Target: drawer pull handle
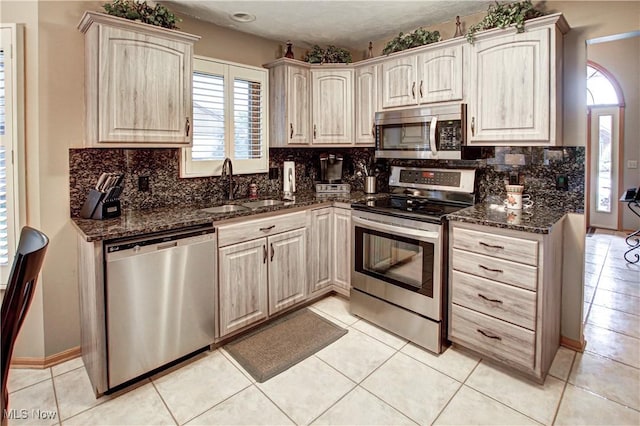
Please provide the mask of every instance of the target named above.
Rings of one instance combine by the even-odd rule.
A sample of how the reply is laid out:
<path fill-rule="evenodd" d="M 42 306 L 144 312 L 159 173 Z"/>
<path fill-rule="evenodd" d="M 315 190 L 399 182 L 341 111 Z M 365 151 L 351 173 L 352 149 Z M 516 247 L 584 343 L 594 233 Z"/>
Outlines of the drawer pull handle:
<path fill-rule="evenodd" d="M 479 267 L 487 271 L 501 273 L 503 273 L 503 270 L 498 269 L 494 269 L 486 267 L 483 265 L 479 265 Z"/>
<path fill-rule="evenodd" d="M 267 250 L 266 245 L 263 245 L 263 264 L 266 263 L 267 255 Z"/>
<path fill-rule="evenodd" d="M 480 240 L 479 244 L 488 248 L 503 249 L 505 248 L 503 246 L 495 245 L 488 244 L 481 241 Z"/>
<path fill-rule="evenodd" d="M 268 227 L 259 228 L 259 230 L 265 232 L 269 231 L 275 227 L 275 225 L 272 225 Z"/>
<path fill-rule="evenodd" d="M 487 333 L 480 329 L 475 330 L 484 336 L 491 339 L 495 339 L 500 341 L 502 340 L 501 337 L 497 336 Z"/>
<path fill-rule="evenodd" d="M 503 302 L 503 301 L 496 299 L 491 299 L 487 297 L 480 293 L 478 293 L 478 297 L 479 297 L 487 301 L 502 304 Z"/>

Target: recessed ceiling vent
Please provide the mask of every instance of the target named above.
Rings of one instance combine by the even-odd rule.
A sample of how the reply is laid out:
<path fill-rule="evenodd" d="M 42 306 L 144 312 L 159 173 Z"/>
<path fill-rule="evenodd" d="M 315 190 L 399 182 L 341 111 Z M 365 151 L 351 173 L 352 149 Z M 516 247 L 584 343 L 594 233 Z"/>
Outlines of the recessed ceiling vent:
<path fill-rule="evenodd" d="M 232 20 L 237 22 L 244 23 L 252 22 L 256 20 L 256 16 L 249 13 L 241 12 L 237 12 L 230 15 L 229 15 Z"/>

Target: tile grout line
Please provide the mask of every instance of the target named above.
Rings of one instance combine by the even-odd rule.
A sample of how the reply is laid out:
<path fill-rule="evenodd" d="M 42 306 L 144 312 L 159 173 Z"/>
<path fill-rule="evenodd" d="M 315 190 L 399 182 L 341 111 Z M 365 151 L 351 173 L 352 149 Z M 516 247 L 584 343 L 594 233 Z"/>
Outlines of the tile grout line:
<path fill-rule="evenodd" d="M 180 425 L 180 424 L 176 418 L 166 402 L 157 388 L 154 382 L 150 377 L 149 381 L 165 407 L 172 418 L 176 425 Z M 191 419 L 187 420 L 190 421 Z"/>
<path fill-rule="evenodd" d="M 62 425 L 61 414 L 59 406 L 58 398 L 54 379 L 52 368 L 49 368 L 50 378 L 52 386 L 57 415 L 57 419 L 58 425 Z"/>
<path fill-rule="evenodd" d="M 436 416 L 430 424 L 432 425 L 435 424 L 435 423 L 450 404 L 451 402 L 464 386 L 464 383 L 458 382 L 460 385 L 440 410 Z"/>
<path fill-rule="evenodd" d="M 557 405 L 553 418 L 551 422 L 551 425 L 555 425 L 556 420 L 565 395 L 566 390 L 569 385 L 569 378 L 570 378 L 573 367 L 576 361 L 577 355 L 574 354 L 571 364 L 569 368 L 567 376 L 565 380 L 564 381 L 564 385 Z"/>
<path fill-rule="evenodd" d="M 284 416 L 290 420 L 292 424 L 296 425 L 297 424 L 295 420 L 290 417 L 278 404 L 274 401 L 258 386 L 256 381 L 256 383 L 252 383 L 252 387 L 253 386 L 279 410 Z"/>

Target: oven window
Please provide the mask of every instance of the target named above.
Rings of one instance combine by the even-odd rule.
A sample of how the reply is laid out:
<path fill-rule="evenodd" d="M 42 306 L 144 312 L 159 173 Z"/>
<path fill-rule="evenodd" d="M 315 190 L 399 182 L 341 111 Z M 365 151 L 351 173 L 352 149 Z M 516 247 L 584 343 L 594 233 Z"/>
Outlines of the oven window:
<path fill-rule="evenodd" d="M 386 282 L 424 295 L 433 298 L 434 247 L 431 243 L 393 235 L 360 227 L 355 227 L 355 270 Z"/>
<path fill-rule="evenodd" d="M 381 145 L 379 149 L 388 150 L 420 150 L 422 151 L 430 149 L 429 138 L 429 132 L 430 122 L 423 123 L 387 125 L 380 126 L 381 135 L 380 140 Z"/>

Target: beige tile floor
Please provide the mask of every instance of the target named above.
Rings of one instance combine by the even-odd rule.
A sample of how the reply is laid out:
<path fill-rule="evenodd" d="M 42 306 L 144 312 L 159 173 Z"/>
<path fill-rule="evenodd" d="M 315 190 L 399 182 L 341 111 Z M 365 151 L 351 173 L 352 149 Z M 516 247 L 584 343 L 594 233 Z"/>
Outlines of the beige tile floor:
<path fill-rule="evenodd" d="M 585 333 L 588 344 L 582 355 L 561 347 L 544 385 L 534 384 L 460 350 L 451 348 L 437 357 L 348 313 L 347 301 L 335 296 L 319 301 L 311 309 L 349 329 L 349 333 L 320 352 L 264 383 L 258 384 L 223 350 L 210 351 L 181 367 L 143 381 L 133 390 L 95 400 L 88 378 L 80 360 L 76 359 L 46 370 L 12 370 L 9 383 L 11 408 L 26 410 L 25 419 L 11 421 L 9 425 L 83 425 L 176 424 L 203 425 L 226 424 L 313 424 L 350 425 L 453 424 L 462 425 L 481 424 L 640 425 L 640 265 L 627 265 L 622 258 L 625 248 L 623 234 L 597 233 L 587 239 L 586 250 Z"/>

